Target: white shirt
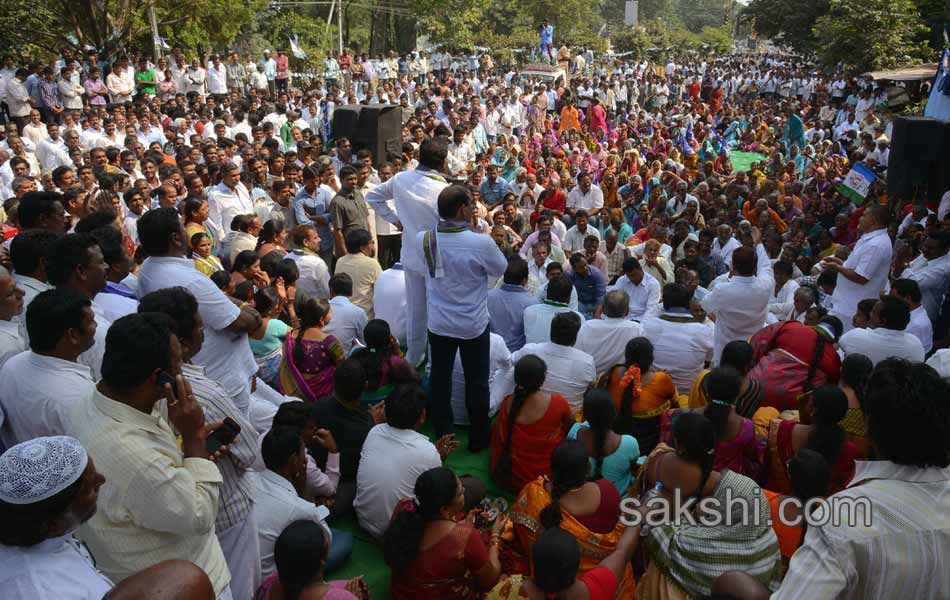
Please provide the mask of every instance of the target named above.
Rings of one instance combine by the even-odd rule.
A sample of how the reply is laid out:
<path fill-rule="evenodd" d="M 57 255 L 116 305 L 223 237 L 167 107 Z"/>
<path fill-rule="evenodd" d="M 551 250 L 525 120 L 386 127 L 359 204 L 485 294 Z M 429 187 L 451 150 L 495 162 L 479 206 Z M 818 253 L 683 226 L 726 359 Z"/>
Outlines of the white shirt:
<path fill-rule="evenodd" d="M 465 389 L 464 370 L 461 360 L 461 353 L 457 353 L 452 375 L 452 395 L 451 400 L 455 425 L 470 425 L 465 402 Z M 511 366 L 511 354 L 502 336 L 492 332 L 490 336 L 489 375 L 489 389 L 493 382 L 496 372 L 503 371 Z M 493 416 L 499 409 L 499 405 L 489 404 L 489 414 Z"/>
<path fill-rule="evenodd" d="M 427 291 L 427 329 L 437 335 L 460 339 L 473 339 L 479 336 L 487 329 L 490 318 L 487 307 L 488 280 L 502 276 L 507 268 L 507 260 L 491 237 L 467 230 L 453 233 L 437 232 L 436 267 L 435 278 L 427 271 L 426 287 Z M 415 241 L 421 249 L 425 243 L 426 232 L 419 232 Z M 439 274 L 439 269 L 444 270 L 444 274 Z"/>
<path fill-rule="evenodd" d="M 9 359 L 0 372 L 0 407 L 4 416 L 0 437 L 7 448 L 24 441 L 43 436 L 65 435 L 69 412 L 73 406 L 87 398 L 94 387 L 94 380 L 90 370 L 87 366 L 53 357 L 40 355 L 28 350 Z"/>
<path fill-rule="evenodd" d="M 440 192 L 450 184 L 437 172 L 423 168 L 418 168 L 400 173 L 369 191 L 366 195 L 365 200 L 380 218 L 393 223 L 401 223 L 403 228 L 401 261 L 406 270 L 420 274 L 428 272 L 421 245 L 418 241 L 419 233 L 436 227 L 438 220 L 437 198 Z"/>
<path fill-rule="evenodd" d="M 234 190 L 227 187 L 223 182 L 210 188 L 207 193 L 209 209 L 209 219 L 214 227 L 222 236 L 231 230 L 231 221 L 238 215 L 254 213 L 254 204 L 247 189 L 243 183 L 238 183 Z"/>
<path fill-rule="evenodd" d="M 585 319 L 577 310 L 570 308 L 570 306 L 543 300 L 542 303 L 525 308 L 524 315 L 524 325 L 526 344 L 550 342 L 550 335 L 551 323 L 556 315 L 565 312 L 573 312 L 578 315 L 583 323 Z"/>
<path fill-rule="evenodd" d="M 932 348 L 933 342 L 933 327 L 926 311 L 923 306 L 919 306 L 910 313 L 911 316 L 910 321 L 906 328 L 906 331 L 916 336 L 922 343 L 925 353 L 929 353 Z"/>
<path fill-rule="evenodd" d="M 688 394 L 695 380 L 703 369 L 705 361 L 712 357 L 713 345 L 713 330 L 705 324 L 695 321 L 690 313 L 666 311 L 659 316 L 646 319 L 641 323 L 642 335 L 650 340 L 654 348 L 654 369 L 668 373 L 680 394 Z"/>
<path fill-rule="evenodd" d="M 591 235 L 597 238 L 599 245 L 600 236 L 599 231 L 595 227 L 588 225 L 585 231 L 581 233 L 576 224 L 566 231 L 567 232 L 563 240 L 562 246 L 568 258 L 575 252 L 584 252 L 584 240 Z"/>
<path fill-rule="evenodd" d="M 138 276 L 138 292 L 140 297 L 153 291 L 174 286 L 186 287 L 195 297 L 204 323 L 204 342 L 198 354 L 194 356 L 192 362 L 205 367 L 209 378 L 217 380 L 231 397 L 240 396 L 249 386 L 250 377 L 257 372 L 258 366 L 250 349 L 246 333 L 235 333 L 226 330 L 241 314 L 240 309 L 204 275 L 195 268 L 192 260 L 176 257 L 148 257 L 141 267 Z M 247 416 L 248 406 L 237 406 Z"/>
<path fill-rule="evenodd" d="M 0 319 L 0 368 L 12 357 L 28 349 L 28 343 L 24 336 L 21 334 L 19 321 L 14 320 L 6 321 Z"/>
<path fill-rule="evenodd" d="M 603 191 L 597 186 L 593 184 L 586 194 L 581 189 L 579 184 L 570 191 L 567 198 L 566 207 L 576 209 L 584 209 L 590 214 L 599 210 L 604 204 Z"/>
<path fill-rule="evenodd" d="M 68 154 L 62 138 L 54 141 L 47 137 L 37 145 L 36 156 L 43 171 L 51 171 L 61 166 L 65 166 L 74 167 L 73 163 Z"/>
<path fill-rule="evenodd" d="M 297 264 L 300 276 L 297 282 L 297 290 L 309 296 L 320 298 L 329 298 L 329 283 L 330 275 L 326 264 L 320 256 L 299 250 L 295 250 L 286 256 Z"/>
<path fill-rule="evenodd" d="M 529 343 L 511 355 L 512 366 L 522 357 L 528 355 L 534 355 L 542 359 L 547 367 L 546 379 L 541 389 L 548 393 L 557 393 L 564 397 L 575 413 L 582 408 L 584 393 L 596 382 L 596 370 L 592 356 L 574 347 L 558 345 L 552 342 Z M 502 399 L 514 391 L 514 366 L 502 374 L 496 373 L 492 387 L 491 402 L 500 406 Z"/>
<path fill-rule="evenodd" d="M 609 287 L 607 291 L 620 290 L 626 292 L 629 297 L 629 319 L 642 321 L 644 319 L 658 315 L 660 311 L 661 286 L 658 280 L 650 274 L 644 272 L 640 285 L 636 284 L 626 275 L 619 277 L 615 285 Z"/>
<path fill-rule="evenodd" d="M 207 84 L 209 94 L 227 94 L 227 73 L 225 64 L 221 63 L 216 69 L 212 62 L 207 69 Z"/>
<path fill-rule="evenodd" d="M 904 358 L 912 362 L 923 362 L 925 357 L 924 347 L 920 340 L 913 334 L 906 330 L 900 331 L 881 327 L 874 329 L 853 329 L 842 336 L 839 341 L 839 346 L 845 354 L 864 354 L 875 364 L 889 357 L 895 357 Z"/>
<path fill-rule="evenodd" d="M 774 289 L 774 280 L 771 261 L 761 243 L 756 246 L 757 260 L 757 273 L 754 277 L 734 275 L 728 280 L 717 285 L 701 302 L 702 307 L 709 313 L 716 313 L 713 365 L 718 364 L 719 358 L 725 345 L 734 340 L 746 341 L 764 326 L 770 298 Z"/>
<path fill-rule="evenodd" d="M 731 268 L 732 264 L 732 253 L 742 245 L 735 237 L 731 237 L 727 243 L 724 246 L 720 244 L 719 238 L 718 237 L 714 240 L 711 252 L 718 253 L 725 264 Z"/>
<path fill-rule="evenodd" d="M 389 324 L 391 333 L 402 345 L 406 345 L 407 309 L 405 274 L 401 263 L 397 263 L 392 267 L 382 272 L 377 278 L 373 292 L 373 308 L 375 317 L 384 320 Z"/>
<path fill-rule="evenodd" d="M 368 320 L 366 312 L 352 303 L 348 297 L 342 296 L 335 296 L 329 300 L 331 311 L 331 319 L 324 329 L 326 333 L 334 335 L 340 343 L 345 355 L 349 355 L 355 345 L 364 343 L 363 332 Z"/>
<path fill-rule="evenodd" d="M 597 374 L 601 375 L 611 367 L 624 362 L 626 345 L 631 340 L 641 335 L 641 327 L 638 322 L 629 320 L 624 317 L 614 318 L 607 317 L 585 321 L 579 331 L 575 347 L 589 354 L 593 357 Z"/>
<path fill-rule="evenodd" d="M 769 313 L 773 314 L 782 320 L 794 307 L 794 294 L 800 286 L 795 280 L 789 279 L 776 295 L 773 288 L 773 294 L 769 302 L 768 309 Z"/>
<path fill-rule="evenodd" d="M 112 322 L 124 316 L 137 312 L 138 306 L 138 302 L 130 298 L 118 294 L 101 292 L 95 296 L 96 303 L 100 308 L 106 319 Z"/>
<path fill-rule="evenodd" d="M 11 599 L 52 598 L 59 600 L 99 600 L 113 587 L 112 582 L 95 568 L 93 560 L 87 549 L 71 534 L 59 537 L 47 539 L 31 547 L 8 546 L 0 545 L 0 586 L 4 591 L 4 596 Z"/>
<path fill-rule="evenodd" d="M 950 253 L 929 261 L 921 255 L 913 260 L 905 271 L 901 274 L 902 278 L 912 279 L 918 283 L 922 296 L 922 304 L 925 308 L 931 320 L 935 322 L 939 315 L 945 296 L 950 290 Z"/>
<path fill-rule="evenodd" d="M 259 474 L 257 493 L 251 515 L 257 524 L 260 548 L 262 579 L 266 579 L 277 570 L 274 560 L 274 547 L 277 539 L 287 526 L 298 520 L 307 520 L 318 524 L 323 528 L 328 540 L 333 536 L 325 521 L 330 511 L 324 506 L 317 507 L 313 502 L 300 498 L 291 483 L 282 476 L 270 470 L 265 470 Z"/>
<path fill-rule="evenodd" d="M 442 460 L 434 444 L 425 436 L 413 430 L 394 428 L 385 422 L 373 427 L 367 435 L 362 448 L 357 475 L 357 487 L 354 507 L 361 527 L 377 538 L 381 537 L 388 527 L 393 511 L 400 500 L 413 497 L 416 480 L 423 472 L 442 466 Z"/>
<path fill-rule="evenodd" d="M 854 283 L 843 276 L 838 276 L 836 286 L 831 298 L 833 305 L 833 313 L 846 317 L 849 321 L 856 311 L 858 303 L 863 299 L 878 298 L 887 281 L 893 250 L 892 243 L 886 229 L 880 229 L 862 235 L 857 241 L 853 250 L 844 265 L 869 281 L 865 284 Z"/>

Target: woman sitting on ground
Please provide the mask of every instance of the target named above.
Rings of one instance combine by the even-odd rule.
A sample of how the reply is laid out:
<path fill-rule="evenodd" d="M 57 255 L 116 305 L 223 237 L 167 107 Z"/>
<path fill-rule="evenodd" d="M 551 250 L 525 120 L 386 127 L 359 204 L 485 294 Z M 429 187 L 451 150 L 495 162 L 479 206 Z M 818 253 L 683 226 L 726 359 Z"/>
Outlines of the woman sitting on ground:
<path fill-rule="evenodd" d="M 262 319 L 261 327 L 258 331 L 259 339 L 249 338 L 251 349 L 259 368 L 258 376 L 268 384 L 274 386 L 279 373 L 285 339 L 290 330 L 290 326 L 278 317 L 287 303 L 293 319 L 296 319 L 295 310 L 292 302 L 286 303 L 286 292 L 282 282 L 278 280 L 277 285 L 259 289 L 254 295 L 254 304 Z"/>
<path fill-rule="evenodd" d="M 551 456 L 551 478 L 541 477 L 527 484 L 510 511 L 510 523 L 502 537 L 527 560 L 511 570 L 527 574 L 532 559 L 531 552 L 540 534 L 545 530 L 559 527 L 573 536 L 581 548 L 582 557 L 579 571 L 581 575 L 599 566 L 596 558 L 614 552 L 626 527 L 620 521 L 620 495 L 612 483 L 604 479 L 590 481 L 590 456 L 578 440 L 564 439 L 554 450 Z M 632 567 L 627 564 L 619 585 L 619 598 L 632 598 L 635 588 Z"/>
<path fill-rule="evenodd" d="M 457 522 L 456 518 L 466 505 L 462 482 L 449 468 L 439 467 L 425 472 L 417 479 L 414 489 L 415 498 L 404 501 L 397 506 L 390 524 L 383 538 L 383 558 L 391 570 L 391 597 L 395 600 L 441 599 L 476 600 L 496 584 L 501 573 L 499 558 L 499 533 L 505 525 L 506 519 L 500 518 L 496 521 L 491 540 L 487 548 L 479 531 L 466 521 Z"/>
<path fill-rule="evenodd" d="M 870 445 L 866 435 L 866 427 L 864 415 L 864 395 L 867 382 L 873 370 L 873 364 L 867 356 L 860 354 L 848 354 L 842 362 L 839 386 L 845 394 L 848 400 L 848 408 L 845 416 L 839 424 L 846 434 L 848 440 L 855 445 L 861 458 L 869 455 Z"/>
<path fill-rule="evenodd" d="M 764 394 L 764 389 L 760 382 L 751 379 L 747 376 L 753 365 L 754 354 L 752 346 L 748 342 L 740 340 L 735 340 L 727 344 L 723 349 L 720 360 L 719 366 L 726 367 L 731 367 L 739 373 L 741 381 L 740 390 L 736 398 L 735 409 L 740 416 L 751 419 L 759 408 Z M 709 404 L 709 396 L 706 387 L 706 378 L 710 371 L 706 370 L 698 377 L 691 390 L 689 402 L 689 408 L 699 408 Z"/>
<path fill-rule="evenodd" d="M 541 358 L 530 354 L 523 357 L 515 364 L 514 371 L 515 389 L 513 394 L 505 398 L 494 423 L 490 444 L 490 460 L 492 477 L 497 484 L 517 494 L 527 483 L 545 475 L 550 475 L 550 457 L 554 448 L 564 437 L 574 422 L 572 411 L 564 397 L 558 394 L 550 394 L 540 390 L 546 378 L 546 365 Z"/>
<path fill-rule="evenodd" d="M 592 389 L 586 393 L 583 406 L 585 421 L 581 423 L 575 423 L 568 434 L 569 438 L 582 442 L 591 457 L 591 472 L 595 480 L 604 478 L 613 483 L 619 494 L 625 498 L 632 481 L 633 474 L 637 469 L 637 460 L 640 455 L 637 439 L 629 435 L 621 435 L 613 431 L 612 427 L 616 419 L 616 409 L 612 399 L 607 391 L 602 389 Z"/>
<path fill-rule="evenodd" d="M 398 341 L 393 337 L 388 322 L 380 319 L 371 319 L 364 328 L 363 335 L 366 345 L 353 351 L 352 356 L 362 364 L 367 377 L 367 387 L 362 399 L 362 404 L 367 407 L 385 401 L 400 383 L 419 383 L 420 379 L 414 367 L 405 360 L 402 356 Z"/>
<path fill-rule="evenodd" d="M 285 336 L 283 357 L 281 362 L 278 379 L 278 389 L 285 395 L 297 397 L 309 402 L 315 402 L 333 392 L 333 380 L 334 370 L 345 358 L 341 345 L 333 335 L 325 333 L 323 329 L 332 317 L 329 305 L 325 300 L 309 297 L 305 297 L 297 302 L 296 312 L 300 320 L 300 326 L 294 334 Z"/>

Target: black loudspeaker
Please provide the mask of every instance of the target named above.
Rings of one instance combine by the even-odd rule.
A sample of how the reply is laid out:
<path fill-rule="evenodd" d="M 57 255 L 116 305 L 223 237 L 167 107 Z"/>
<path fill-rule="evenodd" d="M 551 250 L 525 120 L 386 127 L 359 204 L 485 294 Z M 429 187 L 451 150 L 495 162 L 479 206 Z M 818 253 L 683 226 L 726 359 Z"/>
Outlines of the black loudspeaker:
<path fill-rule="evenodd" d="M 944 193 L 950 189 L 950 122 L 918 117 L 897 117 L 893 125 L 887 176 L 888 193 L 891 198 L 900 201 L 934 202 L 939 200 Z"/>
<path fill-rule="evenodd" d="M 369 149 L 373 154 L 373 163 L 378 168 L 385 163 L 389 154 L 400 154 L 402 145 L 402 120 L 401 107 L 397 105 L 349 105 L 338 108 L 334 111 L 332 131 L 334 139 L 345 137 L 349 138 L 354 152 L 363 149 Z"/>

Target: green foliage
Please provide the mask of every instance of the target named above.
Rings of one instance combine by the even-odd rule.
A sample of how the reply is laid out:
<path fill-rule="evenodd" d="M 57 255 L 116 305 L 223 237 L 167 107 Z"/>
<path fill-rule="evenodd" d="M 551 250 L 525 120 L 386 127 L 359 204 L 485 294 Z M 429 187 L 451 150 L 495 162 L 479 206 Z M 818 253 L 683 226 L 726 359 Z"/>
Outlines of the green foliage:
<path fill-rule="evenodd" d="M 813 32 L 817 43 L 816 50 L 821 61 L 828 66 L 842 65 L 855 72 L 898 67 L 931 57 L 933 53 L 917 40 L 927 31 L 917 15 L 913 0 L 831 0 L 829 13 L 816 21 Z"/>
<path fill-rule="evenodd" d="M 693 33 L 682 27 L 671 28 L 658 21 L 648 21 L 636 27 L 623 29 L 614 34 L 611 39 L 615 51 L 620 52 L 632 51 L 638 59 L 649 54 L 648 50 L 655 49 L 653 54 L 664 57 L 686 51 L 709 52 L 720 54 L 729 53 L 734 43 L 727 27 L 705 27 L 700 33 Z"/>
<path fill-rule="evenodd" d="M 808 53 L 814 51 L 817 42 L 812 30 L 818 18 L 827 14 L 829 9 L 829 0 L 797 0 L 793 2 L 786 0 L 752 0 L 744 11 L 745 16 L 754 19 L 755 29 L 759 35 L 789 46 L 797 52 Z"/>

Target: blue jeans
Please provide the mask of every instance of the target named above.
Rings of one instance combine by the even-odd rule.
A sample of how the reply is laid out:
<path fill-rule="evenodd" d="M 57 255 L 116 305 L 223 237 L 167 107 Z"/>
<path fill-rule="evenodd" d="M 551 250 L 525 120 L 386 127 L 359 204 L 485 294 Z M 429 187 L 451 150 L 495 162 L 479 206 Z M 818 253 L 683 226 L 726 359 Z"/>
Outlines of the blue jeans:
<path fill-rule="evenodd" d="M 594 316 L 596 310 L 599 305 L 598 303 L 592 303 L 590 304 L 578 301 L 578 311 L 583 315 L 586 320 L 592 320 Z"/>
<path fill-rule="evenodd" d="M 354 537 L 352 533 L 331 528 L 332 535 L 332 539 L 325 564 L 324 571 L 329 573 L 341 567 L 347 560 L 352 552 L 354 544 Z"/>

